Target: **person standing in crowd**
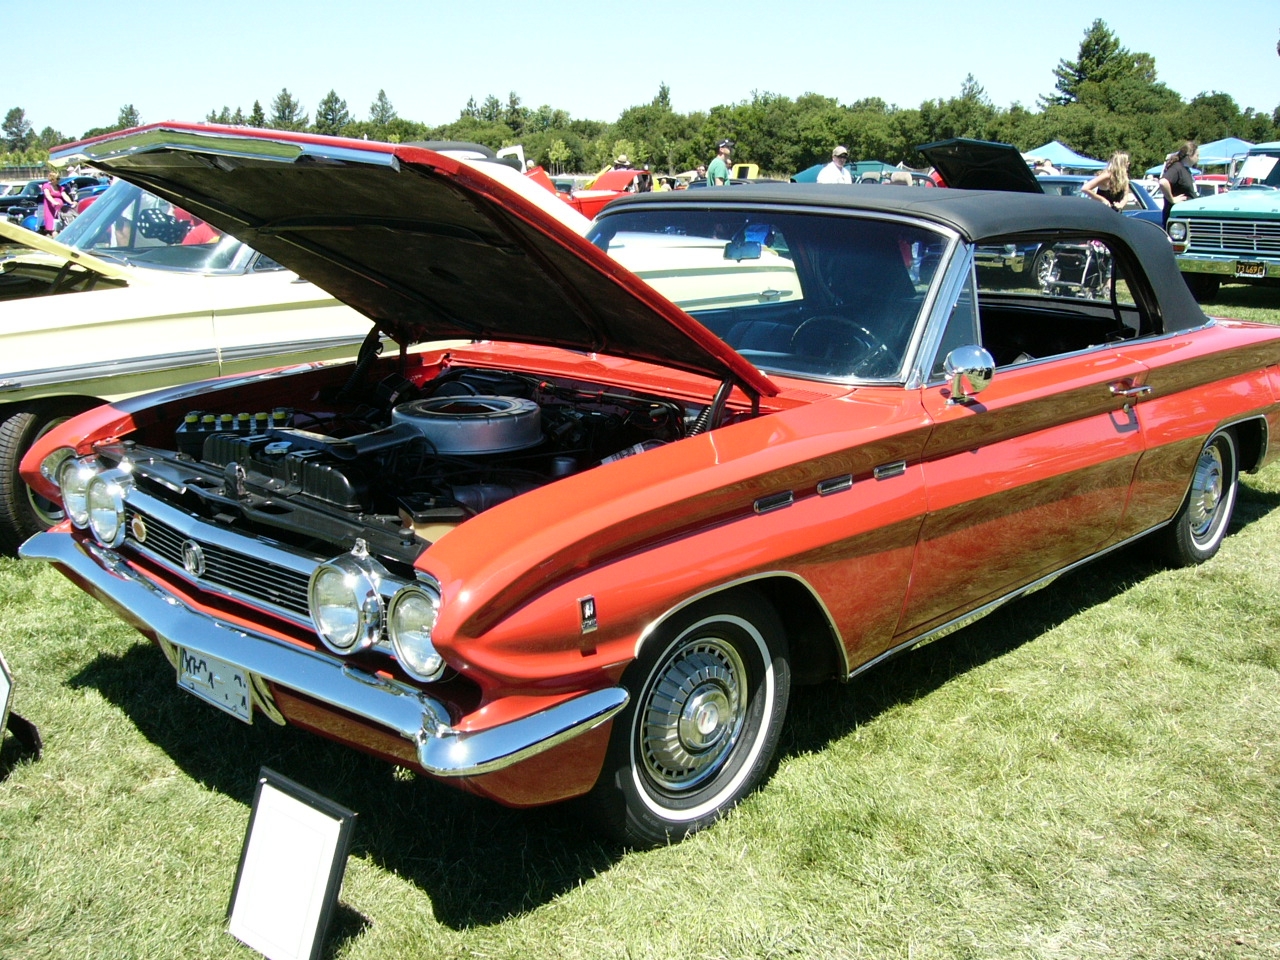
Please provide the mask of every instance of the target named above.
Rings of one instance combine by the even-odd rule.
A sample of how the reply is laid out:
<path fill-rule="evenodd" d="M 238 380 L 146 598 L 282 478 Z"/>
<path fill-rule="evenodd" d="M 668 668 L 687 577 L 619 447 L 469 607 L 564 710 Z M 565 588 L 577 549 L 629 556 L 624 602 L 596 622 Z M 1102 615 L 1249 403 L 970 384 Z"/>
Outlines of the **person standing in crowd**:
<path fill-rule="evenodd" d="M 832 151 L 831 160 L 817 175 L 816 182 L 823 183 L 852 185 L 852 175 L 846 168 L 848 149 L 842 145 L 836 145 Z"/>
<path fill-rule="evenodd" d="M 728 165 L 734 144 L 731 140 L 725 139 L 719 142 L 717 156 L 711 161 L 707 171 L 707 181 L 709 186 L 727 185 L 730 178 Z"/>
<path fill-rule="evenodd" d="M 52 235 L 57 231 L 59 224 L 59 215 L 64 207 L 70 206 L 75 201 L 61 184 L 59 176 L 56 171 L 50 171 L 46 183 L 42 185 L 42 196 L 39 228 L 39 232 L 46 235 Z"/>
<path fill-rule="evenodd" d="M 696 168 L 694 180 L 705 181 L 707 180 L 707 167 L 700 163 Z"/>
<path fill-rule="evenodd" d="M 1130 157 L 1128 153 L 1118 150 L 1111 157 L 1105 170 L 1081 186 L 1082 193 L 1091 198 L 1107 204 L 1116 210 L 1123 210 L 1129 195 L 1129 170 Z"/>
<path fill-rule="evenodd" d="M 1194 141 L 1188 141 L 1174 153 L 1166 164 L 1159 181 L 1160 190 L 1164 198 L 1163 223 L 1167 226 L 1173 203 L 1197 198 L 1197 191 L 1193 175 L 1190 168 L 1198 162 L 1198 146 Z"/>

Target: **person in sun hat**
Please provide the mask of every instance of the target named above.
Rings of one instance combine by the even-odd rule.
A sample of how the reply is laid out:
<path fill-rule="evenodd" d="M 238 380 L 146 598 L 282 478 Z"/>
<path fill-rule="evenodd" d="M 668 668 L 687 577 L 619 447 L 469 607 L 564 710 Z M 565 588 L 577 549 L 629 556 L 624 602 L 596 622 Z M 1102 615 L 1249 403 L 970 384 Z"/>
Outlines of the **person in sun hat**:
<path fill-rule="evenodd" d="M 842 145 L 836 145 L 832 151 L 831 160 L 819 173 L 816 179 L 817 183 L 841 184 L 852 185 L 852 175 L 846 168 L 848 156 L 848 149 Z"/>

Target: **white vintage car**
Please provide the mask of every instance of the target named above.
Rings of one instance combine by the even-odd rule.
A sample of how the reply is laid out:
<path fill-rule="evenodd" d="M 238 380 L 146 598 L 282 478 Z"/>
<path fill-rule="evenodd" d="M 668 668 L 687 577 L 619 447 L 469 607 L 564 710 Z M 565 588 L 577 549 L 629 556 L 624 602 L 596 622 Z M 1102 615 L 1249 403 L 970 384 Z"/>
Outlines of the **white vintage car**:
<path fill-rule="evenodd" d="M 7 246 L 0 262 L 0 548 L 12 550 L 25 538 L 61 518 L 61 511 L 32 493 L 17 475 L 18 462 L 31 443 L 54 425 L 92 406 L 165 386 L 297 362 L 347 358 L 354 354 L 372 326 L 365 317 L 261 254 L 132 185 L 118 181 L 55 240 L 0 220 L 0 241 Z"/>

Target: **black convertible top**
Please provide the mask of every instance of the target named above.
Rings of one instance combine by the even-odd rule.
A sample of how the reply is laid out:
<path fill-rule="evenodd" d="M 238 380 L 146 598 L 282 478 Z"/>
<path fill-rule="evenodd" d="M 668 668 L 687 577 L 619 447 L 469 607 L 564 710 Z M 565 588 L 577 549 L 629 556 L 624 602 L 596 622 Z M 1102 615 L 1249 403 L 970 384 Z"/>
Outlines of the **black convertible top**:
<path fill-rule="evenodd" d="M 624 213 L 638 204 L 692 207 L 769 205 L 904 215 L 952 229 L 971 242 L 984 243 L 1025 235 L 1063 232 L 1113 237 L 1129 248 L 1144 268 L 1156 296 L 1164 332 L 1202 326 L 1208 319 L 1184 283 L 1166 235 L 1154 224 L 1124 216 L 1102 204 L 1081 198 L 998 191 L 870 185 L 839 186 L 823 184 L 773 183 L 683 192 L 667 192 L 619 198 L 599 214 L 601 219 Z"/>

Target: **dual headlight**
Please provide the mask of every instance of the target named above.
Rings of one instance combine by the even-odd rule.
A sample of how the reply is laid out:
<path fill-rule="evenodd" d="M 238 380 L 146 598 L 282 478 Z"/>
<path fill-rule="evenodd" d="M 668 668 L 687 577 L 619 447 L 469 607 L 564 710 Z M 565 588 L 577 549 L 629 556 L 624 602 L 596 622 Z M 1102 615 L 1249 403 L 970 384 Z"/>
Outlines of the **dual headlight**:
<path fill-rule="evenodd" d="M 321 564 L 312 572 L 308 591 L 309 609 L 318 634 L 329 648 L 340 654 L 351 654 L 371 647 L 380 639 L 384 625 L 397 659 L 407 674 L 421 681 L 435 681 L 444 673 L 445 663 L 432 643 L 432 633 L 438 614 L 440 600 L 438 592 L 428 584 L 416 583 L 403 585 L 386 600 L 383 589 L 393 582 L 384 568 L 359 543 L 352 552 Z"/>
<path fill-rule="evenodd" d="M 318 636 L 332 651 L 344 655 L 355 654 L 378 643 L 385 628 L 397 659 L 407 674 L 421 681 L 436 681 L 444 672 L 446 664 L 431 642 L 441 597 L 432 585 L 421 583 L 404 584 L 396 588 L 397 581 L 369 554 L 360 540 L 352 552 L 321 564 L 311 574 L 308 589 L 309 610 Z M 107 470 L 95 457 L 76 458 L 69 450 L 59 450 L 42 463 L 42 473 L 58 485 L 67 516 L 77 528 L 88 529 L 100 544 L 114 549 L 124 541 L 126 533 L 125 499 L 134 482 L 127 463 Z"/>
<path fill-rule="evenodd" d="M 42 466 L 42 472 L 55 478 L 61 494 L 64 510 L 74 526 L 81 529 L 88 528 L 99 543 L 112 548 L 119 546 L 125 538 L 125 498 L 134 481 L 127 464 L 106 470 L 97 459 L 92 457 L 78 458 L 57 450 Z"/>

